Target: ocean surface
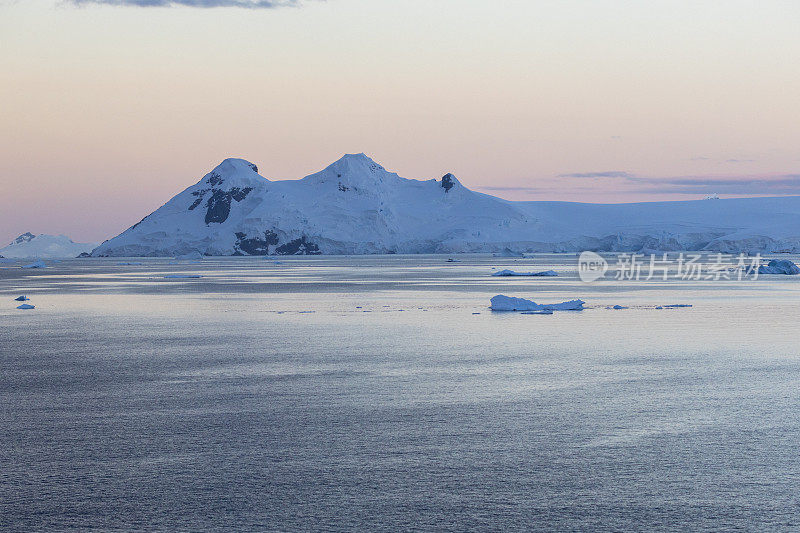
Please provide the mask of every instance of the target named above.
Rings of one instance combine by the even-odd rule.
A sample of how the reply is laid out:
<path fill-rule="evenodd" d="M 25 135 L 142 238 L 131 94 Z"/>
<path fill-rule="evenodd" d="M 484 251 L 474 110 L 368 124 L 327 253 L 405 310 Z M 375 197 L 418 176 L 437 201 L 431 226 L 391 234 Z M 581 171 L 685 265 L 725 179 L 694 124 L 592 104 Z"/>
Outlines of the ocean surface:
<path fill-rule="evenodd" d="M 591 531 L 718 530 L 785 531 L 800 528 L 800 276 L 763 276 L 755 281 L 657 279 L 584 283 L 577 278 L 575 255 L 544 255 L 524 259 L 469 255 L 447 263 L 447 256 L 216 258 L 193 262 L 164 259 L 77 259 L 48 264 L 45 269 L 20 269 L 21 261 L 0 263 L 0 529 L 11 531 L 105 530 L 372 531 L 502 531 L 525 530 Z M 582 298 L 588 309 L 545 316 L 490 312 L 489 299 L 499 293 L 547 303 Z M 556 278 L 495 278 L 489 274 L 499 269 L 559 271 Z M 25 294 L 36 309 L 19 311 L 13 298 Z M 199 278 L 165 278 L 173 274 L 203 276 Z M 674 303 L 693 307 L 656 309 Z"/>

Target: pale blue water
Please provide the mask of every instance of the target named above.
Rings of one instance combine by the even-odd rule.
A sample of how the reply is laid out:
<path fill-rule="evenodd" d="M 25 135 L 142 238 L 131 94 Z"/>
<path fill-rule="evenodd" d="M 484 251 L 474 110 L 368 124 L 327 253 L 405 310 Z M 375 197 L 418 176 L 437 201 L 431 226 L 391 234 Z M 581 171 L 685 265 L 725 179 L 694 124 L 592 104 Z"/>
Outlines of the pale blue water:
<path fill-rule="evenodd" d="M 37 272 L 0 264 L 0 529 L 21 531 L 86 530 L 443 530 L 787 530 L 800 528 L 800 490 L 800 278 L 773 278 L 750 282 L 645 282 L 582 284 L 574 275 L 574 256 L 553 256 L 523 260 L 470 256 L 449 265 L 443 257 L 281 258 L 281 265 L 255 258 L 231 258 L 173 265 L 167 260 L 143 260 L 143 266 L 116 266 L 117 260 L 70 260 Z M 591 306 L 587 311 L 540 316 L 490 313 L 487 300 L 499 293 L 554 302 L 580 297 Z M 562 271 L 563 277 L 500 279 L 488 277 L 492 267 Z M 27 293 L 36 310 L 19 312 L 11 298 Z M 689 309 L 654 310 L 655 304 L 693 303 Z M 202 274 L 202 279 L 163 279 L 174 272 Z M 640 306 L 616 312 L 604 308 L 613 304 Z"/>

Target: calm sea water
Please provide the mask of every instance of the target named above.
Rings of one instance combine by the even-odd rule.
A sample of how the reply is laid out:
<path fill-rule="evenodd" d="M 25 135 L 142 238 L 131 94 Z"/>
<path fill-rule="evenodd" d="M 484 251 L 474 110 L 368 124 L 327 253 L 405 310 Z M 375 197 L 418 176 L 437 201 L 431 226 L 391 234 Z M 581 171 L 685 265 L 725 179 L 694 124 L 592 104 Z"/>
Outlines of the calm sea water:
<path fill-rule="evenodd" d="M 63 261 L 40 271 L 0 264 L 0 528 L 7 530 L 388 530 L 786 530 L 800 528 L 800 278 L 763 277 L 756 282 L 660 281 L 582 283 L 576 278 L 576 257 L 552 255 L 520 260 L 467 255 L 454 264 L 439 256 L 281 258 L 280 263 L 258 258 L 209 259 L 198 262 L 140 259 L 141 265 L 118 265 L 117 259 Z M 499 293 L 547 302 L 583 298 L 588 310 L 541 316 L 489 312 L 489 297 Z M 492 268 L 560 271 L 559 278 L 491 278 Z M 37 309 L 19 312 L 12 297 L 27 294 Z M 203 275 L 201 279 L 163 278 L 174 273 Z M 693 304 L 692 308 L 653 309 L 663 304 Z M 606 310 L 617 303 L 631 309 Z"/>

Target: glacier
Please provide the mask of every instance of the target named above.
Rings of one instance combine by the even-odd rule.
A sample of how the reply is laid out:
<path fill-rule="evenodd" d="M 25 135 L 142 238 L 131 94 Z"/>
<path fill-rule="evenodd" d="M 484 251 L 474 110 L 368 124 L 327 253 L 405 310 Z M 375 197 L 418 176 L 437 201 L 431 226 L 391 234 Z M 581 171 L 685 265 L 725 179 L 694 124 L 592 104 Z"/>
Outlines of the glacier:
<path fill-rule="evenodd" d="M 652 249 L 667 251 L 700 250 L 729 253 L 800 252 L 800 197 L 757 198 L 616 204 L 597 204 L 539 201 L 513 202 L 467 189 L 449 172 L 439 179 L 417 180 L 402 178 L 363 154 L 348 154 L 323 170 L 298 180 L 271 181 L 261 176 L 256 165 L 242 159 L 226 159 L 212 171 L 127 230 L 93 249 L 91 256 L 189 256 L 361 254 L 492 253 L 502 257 L 522 257 L 524 253 L 597 251 L 630 252 Z"/>

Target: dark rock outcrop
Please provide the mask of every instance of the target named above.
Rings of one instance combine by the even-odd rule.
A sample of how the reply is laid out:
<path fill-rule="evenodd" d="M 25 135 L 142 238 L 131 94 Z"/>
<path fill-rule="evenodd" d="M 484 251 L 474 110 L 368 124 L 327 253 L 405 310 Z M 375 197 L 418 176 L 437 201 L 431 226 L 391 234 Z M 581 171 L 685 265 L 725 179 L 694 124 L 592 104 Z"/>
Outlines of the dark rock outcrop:
<path fill-rule="evenodd" d="M 236 250 L 233 255 L 251 255 L 260 256 L 269 255 L 269 249 L 270 245 L 277 245 L 279 241 L 278 235 L 274 232 L 270 230 L 266 230 L 263 234 L 263 239 L 261 236 L 253 237 L 248 237 L 246 233 L 240 232 L 235 233 L 237 240 L 235 244 Z"/>
<path fill-rule="evenodd" d="M 207 211 L 205 217 L 205 224 L 216 223 L 222 223 L 226 221 L 230 213 L 231 201 L 241 202 L 252 190 L 251 186 L 241 189 L 234 187 L 228 191 L 224 191 L 219 189 L 211 189 L 212 194 L 206 203 Z"/>
<path fill-rule="evenodd" d="M 449 173 L 443 176 L 441 181 L 441 185 L 447 193 L 454 186 L 456 182 L 455 177 L 452 173 Z"/>
<path fill-rule="evenodd" d="M 305 235 L 301 237 L 288 242 L 280 246 L 276 250 L 277 255 L 320 255 L 321 252 L 316 244 L 308 241 Z"/>

